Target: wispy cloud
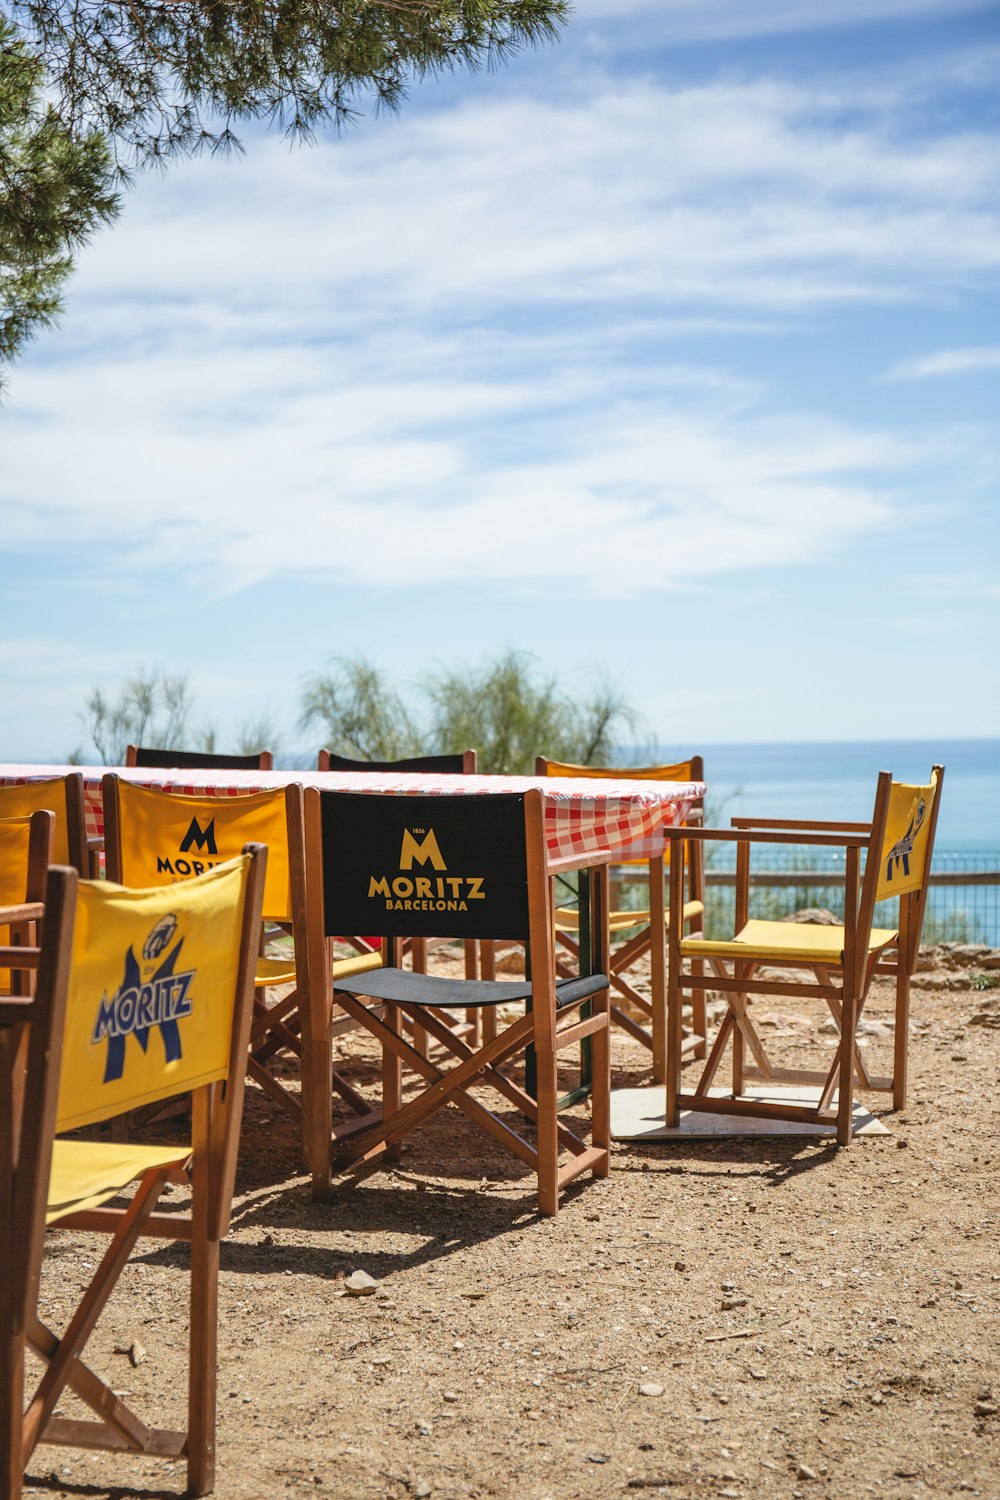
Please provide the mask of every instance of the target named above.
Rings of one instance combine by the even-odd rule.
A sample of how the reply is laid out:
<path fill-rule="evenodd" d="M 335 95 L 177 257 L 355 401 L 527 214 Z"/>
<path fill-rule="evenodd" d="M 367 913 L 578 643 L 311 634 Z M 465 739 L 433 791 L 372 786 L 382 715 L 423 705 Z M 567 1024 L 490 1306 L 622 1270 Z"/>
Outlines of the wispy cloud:
<path fill-rule="evenodd" d="M 664 38 L 677 41 L 718 41 L 733 38 L 842 29 L 855 26 L 921 18 L 947 18 L 993 10 L 993 0 L 742 0 L 738 5 L 729 0 L 575 0 L 574 12 L 580 22 L 629 18 L 639 18 Z"/>
<path fill-rule="evenodd" d="M 966 348 L 939 351 L 933 354 L 911 358 L 898 362 L 885 372 L 883 379 L 891 381 L 902 381 L 941 377 L 996 370 L 1000 370 L 1000 346 L 974 346 Z"/>
<path fill-rule="evenodd" d="M 927 140 L 908 132 L 905 101 L 864 112 L 851 92 L 821 94 L 771 81 L 671 89 L 646 79 L 576 99 L 463 103 L 306 152 L 259 140 L 248 161 L 229 168 L 201 161 L 143 188 L 120 229 L 88 251 L 60 343 L 19 371 L 5 438 L 0 494 L 8 547 L 111 536 L 133 570 L 169 570 L 221 592 L 304 572 L 359 584 L 429 586 L 468 577 L 531 589 L 554 580 L 604 596 L 670 587 L 686 579 L 825 559 L 895 520 L 881 487 L 916 458 L 913 444 L 816 417 L 714 364 L 664 358 L 671 327 L 785 325 L 828 308 L 943 297 L 1000 266 L 1000 144 L 971 130 Z M 38 439 L 58 411 L 58 447 Z"/>

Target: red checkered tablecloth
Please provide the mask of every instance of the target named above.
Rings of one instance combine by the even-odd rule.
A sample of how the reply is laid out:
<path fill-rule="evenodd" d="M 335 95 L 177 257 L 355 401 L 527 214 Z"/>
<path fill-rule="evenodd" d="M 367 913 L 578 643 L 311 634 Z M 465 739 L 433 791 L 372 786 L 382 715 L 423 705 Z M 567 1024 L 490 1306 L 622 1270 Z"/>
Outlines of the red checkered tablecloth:
<path fill-rule="evenodd" d="M 84 782 L 88 837 L 103 837 L 102 778 L 107 769 L 137 785 L 191 795 L 240 796 L 294 782 L 323 789 L 406 795 L 481 795 L 522 792 L 538 787 L 544 793 L 546 841 L 550 857 L 586 864 L 588 855 L 612 854 L 621 860 L 647 858 L 663 852 L 663 826 L 682 823 L 693 800 L 704 794 L 704 783 L 477 775 L 443 776 L 408 773 L 277 771 L 164 770 L 0 764 L 0 786 L 64 775 L 71 770 L 79 770 Z"/>

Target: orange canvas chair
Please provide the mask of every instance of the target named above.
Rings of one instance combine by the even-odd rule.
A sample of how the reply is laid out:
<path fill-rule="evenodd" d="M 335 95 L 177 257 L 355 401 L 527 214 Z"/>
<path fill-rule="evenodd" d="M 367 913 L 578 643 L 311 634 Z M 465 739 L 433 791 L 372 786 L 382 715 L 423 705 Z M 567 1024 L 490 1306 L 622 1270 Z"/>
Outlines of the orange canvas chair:
<path fill-rule="evenodd" d="M 646 900 L 638 909 L 612 903 L 609 919 L 611 945 L 608 970 L 612 993 L 611 1020 L 652 1052 L 653 1082 L 664 1082 L 666 1077 L 666 957 L 662 940 L 653 941 L 656 933 L 663 933 L 671 915 L 664 908 L 664 863 L 663 859 L 627 861 L 615 867 L 627 874 L 629 886 L 641 881 Z M 698 782 L 705 780 L 702 756 L 675 764 L 628 768 L 595 767 L 561 762 L 538 756 L 535 775 L 599 779 Z M 683 900 L 681 930 L 690 936 L 700 935 L 704 910 L 704 865 L 700 846 L 683 840 L 681 846 L 687 877 L 687 899 Z M 692 1000 L 692 1023 L 682 1040 L 683 1055 L 704 1056 L 706 1030 L 704 993 L 697 993 Z M 574 906 L 559 905 L 555 912 L 556 937 L 561 946 L 578 959 L 578 911 Z M 651 995 L 647 997 L 635 988 L 633 969 L 648 954 L 650 958 Z M 697 798 L 683 826 L 701 826 L 704 813 L 703 798 Z"/>
<path fill-rule="evenodd" d="M 892 1093 L 895 1110 L 905 1104 L 909 987 L 916 965 L 944 773 L 943 766 L 934 766 L 926 786 L 894 783 L 889 772 L 880 773 L 871 823 L 858 823 L 736 818 L 732 830 L 693 830 L 690 838 L 736 842 L 736 935 L 721 941 L 668 934 L 668 1036 L 667 1125 L 677 1125 L 680 1109 L 836 1125 L 838 1141 L 844 1146 L 851 1140 L 854 1087 Z M 753 920 L 749 916 L 751 847 L 760 844 L 845 848 L 846 875 L 844 924 L 838 926 Z M 784 1069 L 773 1065 L 752 1022 L 751 1005 L 760 995 L 821 999 L 829 1008 L 839 1030 L 839 1044 L 830 1066 L 810 1070 Z M 683 995 L 695 989 L 721 991 L 729 1005 L 694 1092 L 682 1090 L 680 1014 Z M 875 975 L 893 976 L 897 996 L 893 1076 L 871 1077 L 857 1045 L 856 1029 Z M 771 1088 L 790 1085 L 815 1089 L 815 1103 L 794 1103 L 761 1098 Z M 732 1090 L 712 1089 L 727 1045 L 732 1050 Z M 878 928 L 873 923 L 877 904 L 892 901 L 896 925 Z M 757 977 L 760 968 L 802 971 L 803 978 Z M 680 899 L 680 863 L 671 869 L 671 902 Z M 695 960 L 702 972 L 684 971 Z"/>
<path fill-rule="evenodd" d="M 544 840 L 542 792 L 489 796 L 383 796 L 306 790 L 306 841 L 309 902 L 310 976 L 321 973 L 325 934 L 358 929 L 382 936 L 386 966 L 336 985 L 338 1000 L 348 1014 L 381 1043 L 383 1062 L 382 1117 L 377 1127 L 346 1140 L 334 1130 L 334 1170 L 398 1153 L 400 1141 L 450 1101 L 481 1125 L 536 1173 L 539 1210 L 554 1215 L 561 1187 L 587 1171 L 604 1177 L 609 1171 L 610 1111 L 607 980 L 603 972 L 557 981 L 551 912 L 552 870 Z M 402 939 L 444 930 L 461 939 L 512 937 L 529 945 L 531 979 L 517 982 L 491 982 L 430 975 L 400 968 Z M 592 1143 L 588 1145 L 557 1118 L 557 1059 L 560 1051 L 590 1036 L 593 1048 Z M 438 1011 L 526 1003 L 529 1011 L 479 1047 L 466 1040 L 438 1018 Z M 537 1097 L 533 1099 L 506 1070 L 529 1047 L 536 1049 Z M 403 1033 L 403 1021 L 425 1028 L 441 1052 L 430 1059 Z M 482 1088 L 493 1089 L 514 1113 L 514 1123 L 488 1109 L 477 1095 Z M 406 1065 L 424 1088 L 404 1104 L 402 1069 Z M 603 869 L 595 882 L 598 912 L 607 887 Z M 535 1127 L 532 1141 L 515 1128 L 524 1117 Z"/>
<path fill-rule="evenodd" d="M 325 1120 L 329 1088 L 340 1088 L 351 1107 L 367 1116 L 368 1110 L 347 1082 L 331 1072 L 330 998 L 312 994 L 306 980 L 307 950 L 305 931 L 306 902 L 302 821 L 302 787 L 297 784 L 244 796 L 189 796 L 135 786 L 109 772 L 103 785 L 109 878 L 125 885 L 173 885 L 232 855 L 248 841 L 265 844 L 269 851 L 264 918 L 290 934 L 292 953 L 257 957 L 255 977 L 256 988 L 248 1072 L 255 1083 L 292 1116 L 301 1132 L 304 1162 L 319 1175 L 325 1172 L 329 1144 L 319 1144 L 312 1124 L 314 1092 L 320 1094 L 315 1113 Z M 299 1061 L 300 1093 L 290 1090 L 269 1066 L 273 1060 L 291 1055 Z M 381 955 L 370 953 L 340 961 L 335 972 L 346 976 L 381 965 Z M 279 986 L 287 991 L 279 1000 L 267 994 Z"/>
<path fill-rule="evenodd" d="M 11 1106 L 12 1089 L 0 1089 L 0 1210 L 13 1233 L 2 1238 L 0 1306 L 4 1321 L 0 1363 L 0 1468 L 7 1498 L 20 1495 L 22 1474 L 40 1442 L 187 1461 L 188 1495 L 208 1494 L 214 1483 L 219 1246 L 228 1228 L 235 1174 L 266 852 L 251 846 L 240 856 L 177 888 L 129 891 L 108 882 L 79 882 L 74 872 L 56 868 L 49 875 L 36 994 L 0 1001 L 0 1058 L 6 1081 L 27 1056 L 23 1104 Z M 148 1426 L 83 1360 L 86 1347 L 140 1235 L 191 1242 L 188 1421 L 181 1432 Z M 106 1235 L 110 1238 L 82 1300 L 60 1335 L 42 1321 L 38 1296 L 45 1225 Z M 192 1140 L 180 1145 L 142 1147 L 56 1136 L 183 1092 L 193 1094 Z M 191 1183 L 190 1212 L 156 1211 L 168 1183 Z M 96 1421 L 63 1416 L 55 1409 L 67 1389 L 91 1409 Z M 45 1366 L 24 1408 L 25 1347 Z M 132 1183 L 138 1184 L 127 1206 L 113 1204 Z"/>

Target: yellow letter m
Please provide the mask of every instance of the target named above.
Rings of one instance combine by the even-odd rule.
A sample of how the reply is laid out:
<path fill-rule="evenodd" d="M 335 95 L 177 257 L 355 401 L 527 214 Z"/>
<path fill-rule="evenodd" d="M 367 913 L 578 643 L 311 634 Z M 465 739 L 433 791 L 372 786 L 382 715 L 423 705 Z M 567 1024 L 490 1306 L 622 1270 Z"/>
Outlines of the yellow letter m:
<path fill-rule="evenodd" d="M 428 830 L 422 839 L 418 840 L 410 830 L 404 830 L 401 848 L 399 870 L 410 870 L 414 863 L 425 864 L 429 862 L 435 870 L 445 870 L 446 866 L 442 856 L 433 830 Z"/>

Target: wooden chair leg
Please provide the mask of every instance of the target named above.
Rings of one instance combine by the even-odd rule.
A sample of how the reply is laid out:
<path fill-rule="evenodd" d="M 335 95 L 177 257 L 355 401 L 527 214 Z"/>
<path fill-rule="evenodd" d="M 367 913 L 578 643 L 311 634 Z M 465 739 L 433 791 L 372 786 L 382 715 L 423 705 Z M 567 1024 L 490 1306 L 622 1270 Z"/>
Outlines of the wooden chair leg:
<path fill-rule="evenodd" d="M 402 1064 L 399 1056 L 383 1045 L 382 1060 L 382 1117 L 387 1120 L 393 1117 L 402 1107 Z M 401 1014 L 397 1005 L 386 1004 L 384 1016 L 385 1023 L 396 1035 L 401 1035 Z M 391 1160 L 399 1160 L 403 1151 L 400 1142 L 391 1142 L 385 1149 L 385 1156 Z M 426 1056 L 427 1034 L 423 1028 L 419 1028 L 423 1038 L 423 1048 L 419 1044 L 414 1027 L 413 1046 L 422 1056 Z"/>
<path fill-rule="evenodd" d="M 191 1305 L 188 1433 L 188 1496 L 202 1496 L 212 1492 L 215 1480 L 216 1445 L 218 1289 L 220 1242 L 193 1230 L 191 1249 Z"/>
<path fill-rule="evenodd" d="M 541 1214 L 554 1216 L 558 1209 L 558 1113 L 557 1058 L 554 1052 L 537 1052 L 537 1153 L 538 1207 Z"/>
<path fill-rule="evenodd" d="M 0 1292 L 0 1299 L 4 1320 L 0 1349 L 0 1493 L 8 1500 L 21 1500 L 23 1468 L 21 1436 L 23 1407 L 24 1359 L 24 1335 L 14 1334 L 10 1327 L 12 1310 L 7 1299 Z"/>
<path fill-rule="evenodd" d="M 695 1048 L 692 1055 L 695 1059 L 702 1060 L 707 1056 L 707 1014 L 705 989 L 694 989 L 691 995 L 692 1021 L 692 1029 L 695 1036 L 701 1039 Z M 690 962 L 692 975 L 704 977 L 705 970 L 703 959 L 695 959 Z"/>
<path fill-rule="evenodd" d="M 852 1139 L 853 1116 L 854 1055 L 858 1005 L 854 982 L 845 971 L 843 992 L 840 1049 L 840 1072 L 838 1088 L 837 1137 L 839 1146 L 847 1146 Z"/>
<path fill-rule="evenodd" d="M 908 1081 L 908 1041 L 910 998 L 910 980 L 900 953 L 897 959 L 893 1084 L 893 1109 L 899 1111 L 905 1107 Z"/>

